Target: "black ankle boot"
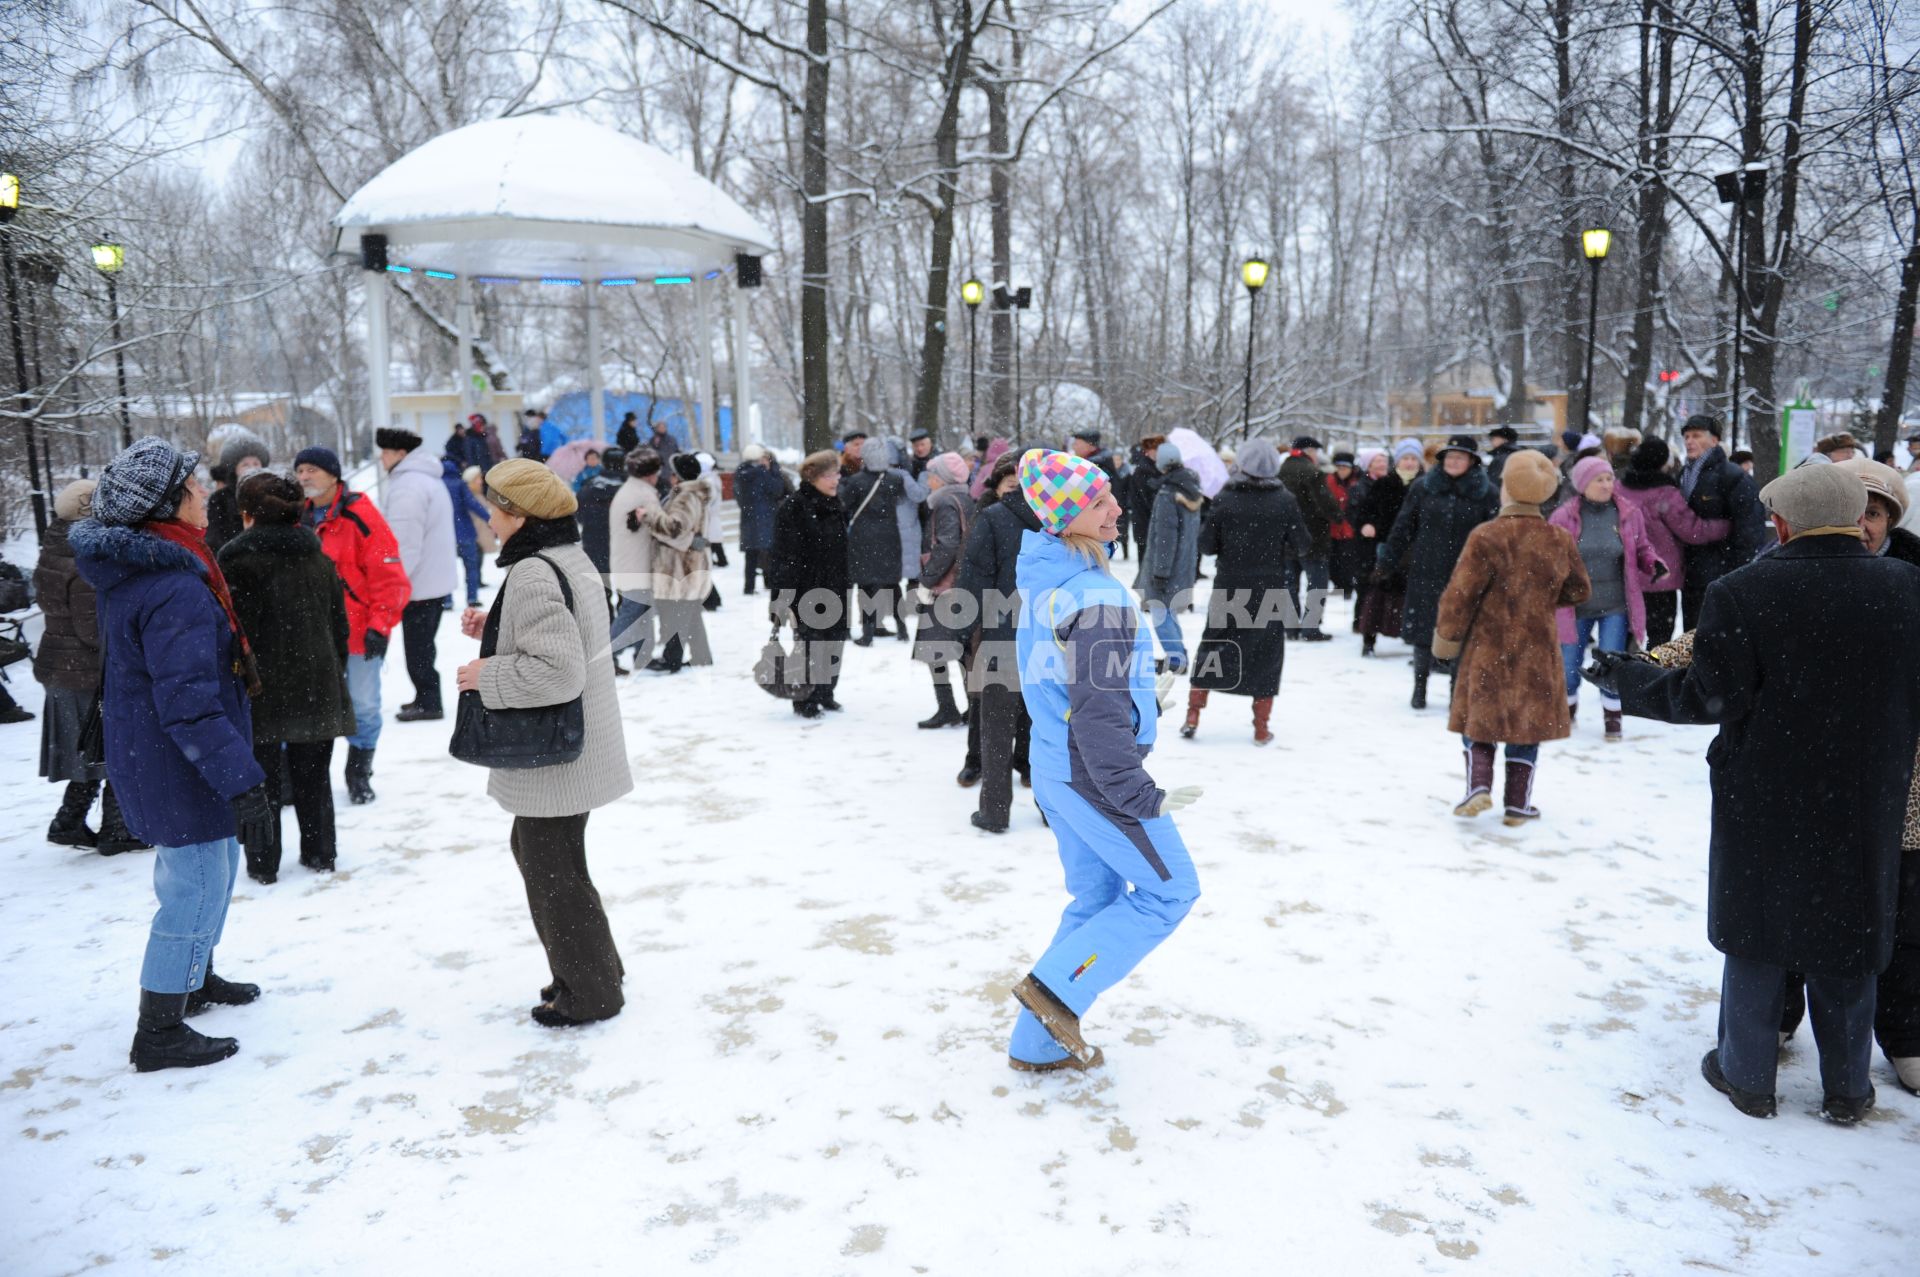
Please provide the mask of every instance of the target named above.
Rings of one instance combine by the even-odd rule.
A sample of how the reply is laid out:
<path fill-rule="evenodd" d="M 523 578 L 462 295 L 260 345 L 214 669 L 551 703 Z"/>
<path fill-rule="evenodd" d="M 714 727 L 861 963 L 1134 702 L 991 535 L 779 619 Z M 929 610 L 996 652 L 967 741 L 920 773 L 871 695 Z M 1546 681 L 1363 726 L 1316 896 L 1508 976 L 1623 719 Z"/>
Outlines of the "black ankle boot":
<path fill-rule="evenodd" d="M 230 1038 L 214 1038 L 201 1034 L 182 1022 L 188 998 L 186 993 L 157 993 L 142 989 L 137 1030 L 129 1059 L 139 1073 L 165 1069 L 200 1067 L 229 1058 L 239 1050 L 237 1040 Z"/>
<path fill-rule="evenodd" d="M 92 849 L 98 846 L 98 835 L 86 823 L 85 818 L 100 787 L 100 781 L 74 780 L 67 784 L 61 803 L 48 829 L 47 840 L 52 844 Z"/>
<path fill-rule="evenodd" d="M 932 717 L 919 721 L 918 726 L 923 729 L 935 729 L 966 723 L 966 716 L 958 709 L 952 686 L 949 682 L 943 681 L 935 684 L 937 707 L 936 713 Z"/>
<path fill-rule="evenodd" d="M 370 783 L 374 750 L 349 746 L 345 771 L 345 778 L 350 801 L 354 805 L 363 805 L 374 801 L 375 795 Z"/>
<path fill-rule="evenodd" d="M 104 787 L 102 819 L 97 848 L 99 855 L 108 856 L 134 851 L 150 850 L 152 846 L 133 834 L 126 824 L 123 813 L 112 785 L 108 783 Z"/>
<path fill-rule="evenodd" d="M 260 997 L 261 991 L 258 985 L 228 981 L 215 974 L 210 966 L 201 989 L 189 992 L 184 1015 L 195 1016 L 210 1006 L 237 1006 L 250 1004 Z"/>

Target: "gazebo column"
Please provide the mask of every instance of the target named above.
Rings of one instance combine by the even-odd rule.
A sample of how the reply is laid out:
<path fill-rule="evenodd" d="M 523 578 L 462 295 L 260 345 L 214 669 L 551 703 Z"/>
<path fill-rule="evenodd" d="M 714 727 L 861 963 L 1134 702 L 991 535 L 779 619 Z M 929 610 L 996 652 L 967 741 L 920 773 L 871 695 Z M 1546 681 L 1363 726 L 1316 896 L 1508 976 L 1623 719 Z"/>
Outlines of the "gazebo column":
<path fill-rule="evenodd" d="M 749 441 L 752 421 L 752 404 L 750 358 L 748 350 L 749 325 L 748 318 L 748 290 L 737 286 L 732 289 L 732 309 L 734 361 L 733 365 L 734 385 L 733 398 L 734 442 L 736 453 Z"/>
<path fill-rule="evenodd" d="M 583 283 L 586 311 L 586 336 L 589 395 L 589 428 L 587 437 L 592 440 L 602 440 L 605 420 L 605 395 L 598 292 L 601 285 L 596 281 L 588 280 Z"/>
<path fill-rule="evenodd" d="M 476 326 L 472 282 L 463 274 L 456 280 L 456 325 L 458 329 L 459 355 L 458 364 L 460 379 L 459 389 L 460 417 L 462 421 L 477 410 L 479 397 L 474 386 L 474 373 L 473 348 Z"/>
<path fill-rule="evenodd" d="M 702 435 L 706 451 L 717 456 L 719 452 L 718 407 L 712 355 L 712 320 L 708 292 L 708 281 L 697 276 L 692 284 L 696 302 L 697 346 L 699 361 L 699 397 L 705 409 L 701 416 Z"/>
<path fill-rule="evenodd" d="M 367 377 L 370 427 L 375 432 L 390 425 L 390 334 L 388 308 L 388 281 L 385 271 L 364 272 L 367 333 Z M 346 459 L 350 465 L 356 458 L 351 455 Z"/>

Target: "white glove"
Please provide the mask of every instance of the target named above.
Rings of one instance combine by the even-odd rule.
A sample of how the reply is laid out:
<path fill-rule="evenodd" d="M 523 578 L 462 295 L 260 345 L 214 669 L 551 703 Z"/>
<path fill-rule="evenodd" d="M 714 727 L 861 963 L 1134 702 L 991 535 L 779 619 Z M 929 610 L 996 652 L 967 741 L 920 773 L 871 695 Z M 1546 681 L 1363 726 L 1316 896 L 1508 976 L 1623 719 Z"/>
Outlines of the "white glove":
<path fill-rule="evenodd" d="M 1173 698 L 1172 694 L 1176 679 L 1176 675 L 1172 671 L 1160 673 L 1156 681 L 1156 699 L 1159 710 L 1163 712 L 1169 708 Z"/>
<path fill-rule="evenodd" d="M 1205 787 L 1194 785 L 1180 787 L 1169 791 L 1163 801 L 1161 815 L 1169 815 L 1191 805 L 1203 796 Z"/>

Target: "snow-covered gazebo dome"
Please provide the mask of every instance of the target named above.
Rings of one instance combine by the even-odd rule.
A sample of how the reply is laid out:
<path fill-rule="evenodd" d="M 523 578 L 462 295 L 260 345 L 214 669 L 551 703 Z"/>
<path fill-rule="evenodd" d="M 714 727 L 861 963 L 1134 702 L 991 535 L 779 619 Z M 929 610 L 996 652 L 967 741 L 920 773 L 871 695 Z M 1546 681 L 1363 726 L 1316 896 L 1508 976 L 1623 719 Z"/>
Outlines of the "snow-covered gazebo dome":
<path fill-rule="evenodd" d="M 716 404 L 711 363 L 711 290 L 739 271 L 739 263 L 771 251 L 771 237 L 746 210 L 709 180 L 660 149 L 602 124 L 575 117 L 532 115 L 483 121 L 443 134 L 395 161 L 355 192 L 334 218 L 337 251 L 361 256 L 370 267 L 368 297 L 370 383 L 376 427 L 387 423 L 387 275 L 401 275 L 420 291 L 448 287 L 456 304 L 462 340 L 463 402 L 470 408 L 478 393 L 470 365 L 473 286 L 556 286 L 582 289 L 588 318 L 588 368 L 596 430 L 604 428 L 597 293 L 605 287 L 690 288 L 697 302 L 702 380 L 695 397 L 704 405 Z M 751 387 L 747 374 L 745 289 L 758 280 L 736 278 L 732 306 L 735 328 L 735 418 L 744 428 Z M 705 412 L 701 424 L 711 447 L 713 413 Z"/>

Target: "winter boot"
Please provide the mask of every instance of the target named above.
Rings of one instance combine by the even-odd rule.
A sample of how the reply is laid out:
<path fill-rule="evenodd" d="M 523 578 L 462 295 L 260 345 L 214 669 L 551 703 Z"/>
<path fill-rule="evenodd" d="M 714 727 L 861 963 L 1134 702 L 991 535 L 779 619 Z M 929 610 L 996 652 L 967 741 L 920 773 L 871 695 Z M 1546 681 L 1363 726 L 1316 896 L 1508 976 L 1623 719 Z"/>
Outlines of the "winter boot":
<path fill-rule="evenodd" d="M 1414 656 L 1414 686 L 1410 705 L 1413 710 L 1425 710 L 1428 704 L 1427 695 L 1428 683 L 1432 666 L 1431 654 L 1424 650 L 1416 649 Z"/>
<path fill-rule="evenodd" d="M 98 846 L 98 835 L 86 823 L 85 818 L 100 787 L 100 781 L 74 780 L 67 784 L 61 803 L 48 829 L 47 840 L 52 844 L 92 849 Z"/>
<path fill-rule="evenodd" d="M 370 783 L 374 750 L 349 746 L 345 770 L 345 778 L 350 801 L 354 805 L 363 805 L 374 801 L 375 795 Z"/>
<path fill-rule="evenodd" d="M 210 963 L 202 988 L 188 993 L 184 1014 L 189 1017 L 198 1015 L 210 1006 L 238 1006 L 250 1004 L 260 998 L 260 987 L 253 984 L 227 981 L 214 973 Z"/>
<path fill-rule="evenodd" d="M 1475 817 L 1489 809 L 1493 803 L 1490 796 L 1496 746 L 1492 743 L 1473 742 L 1464 752 L 1467 781 L 1466 795 L 1454 809 L 1455 816 L 1467 818 Z"/>
<path fill-rule="evenodd" d="M 1605 740 L 1609 742 L 1620 742 L 1623 738 L 1623 711 L 1619 709 L 1607 709 L 1603 707 L 1603 712 Z"/>
<path fill-rule="evenodd" d="M 1706 1053 L 1701 1062 L 1702 1075 L 1714 1089 L 1726 1096 L 1736 1109 L 1747 1116 L 1764 1119 L 1775 1117 L 1777 1109 L 1776 1095 L 1745 1091 L 1733 1085 L 1723 1074 L 1716 1049 Z"/>
<path fill-rule="evenodd" d="M 969 788 L 979 783 L 983 775 L 983 769 L 978 763 L 966 762 L 956 778 L 957 784 L 963 788 Z"/>
<path fill-rule="evenodd" d="M 1822 1114 L 1828 1121 L 1838 1125 L 1850 1126 L 1859 1124 L 1875 1106 L 1875 1094 L 1871 1089 L 1865 1096 L 1852 1098 L 1826 1094 L 1823 1101 Z"/>
<path fill-rule="evenodd" d="M 1190 689 L 1187 713 L 1179 734 L 1182 738 L 1191 739 L 1196 735 L 1202 711 L 1208 703 L 1210 691 L 1203 689 Z"/>
<path fill-rule="evenodd" d="M 152 845 L 143 841 L 132 833 L 125 822 L 124 815 L 110 782 L 104 786 L 101 824 L 97 849 L 101 856 L 110 856 L 127 852 L 151 850 Z"/>
<path fill-rule="evenodd" d="M 1536 764 L 1508 759 L 1506 765 L 1504 800 L 1504 824 L 1511 828 L 1539 818 L 1540 812 L 1530 802 Z"/>
<path fill-rule="evenodd" d="M 1253 738 L 1256 745 L 1263 746 L 1271 743 L 1275 739 L 1268 726 L 1273 704 L 1273 698 L 1255 698 L 1252 703 L 1253 731 Z"/>
<path fill-rule="evenodd" d="M 1363 643 L 1360 653 L 1362 657 L 1371 657 L 1375 656 L 1376 636 L 1368 634 L 1363 636 Z"/>
<path fill-rule="evenodd" d="M 181 993 L 157 993 L 142 989 L 137 1031 L 130 1054 L 131 1063 L 141 1073 L 171 1068 L 200 1067 L 229 1058 L 239 1050 L 237 1040 L 230 1038 L 214 1038 L 203 1035 L 183 1023 L 188 995 Z"/>
<path fill-rule="evenodd" d="M 1568 699 L 1568 707 L 1570 727 L 1577 727 L 1579 703 L 1577 698 L 1570 696 Z"/>
<path fill-rule="evenodd" d="M 937 729 L 967 722 L 966 717 L 958 708 L 951 683 L 943 679 L 935 683 L 937 709 L 934 715 L 919 722 L 918 727 L 922 729 Z"/>
<path fill-rule="evenodd" d="M 1089 1059 L 1084 1063 L 1071 1055 L 1056 1061 L 1041 1063 L 1030 1062 L 1009 1056 L 1009 1067 L 1015 1071 L 1031 1073 L 1048 1073 L 1066 1069 L 1089 1070 L 1101 1067 L 1104 1062 L 1104 1054 L 1100 1047 L 1095 1046 Z"/>
<path fill-rule="evenodd" d="M 1013 994 L 1023 1007 L 1030 1011 L 1059 1046 L 1067 1051 L 1083 1067 L 1092 1067 L 1098 1050 L 1086 1043 L 1080 1032 L 1079 1017 L 1057 999 L 1045 985 L 1030 974 L 1012 988 Z"/>
<path fill-rule="evenodd" d="M 1893 1066 L 1898 1080 L 1902 1087 L 1916 1095 L 1920 1095 L 1920 1055 L 1906 1057 L 1889 1057 L 1889 1063 Z"/>

